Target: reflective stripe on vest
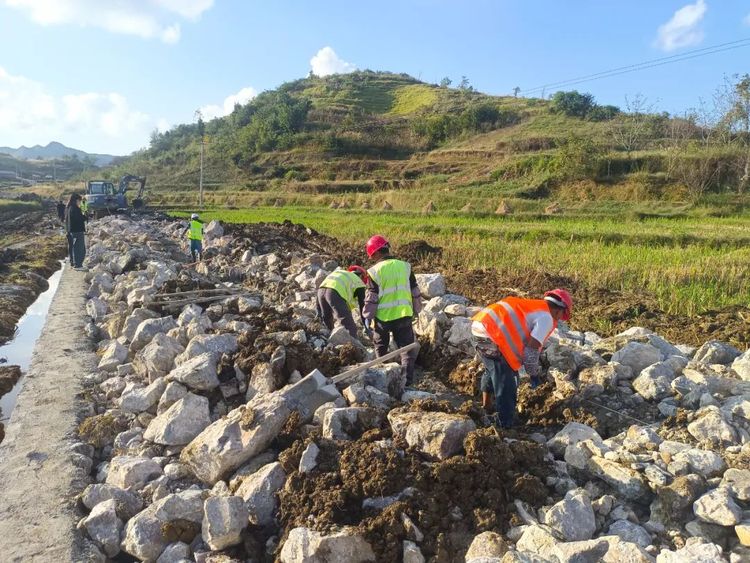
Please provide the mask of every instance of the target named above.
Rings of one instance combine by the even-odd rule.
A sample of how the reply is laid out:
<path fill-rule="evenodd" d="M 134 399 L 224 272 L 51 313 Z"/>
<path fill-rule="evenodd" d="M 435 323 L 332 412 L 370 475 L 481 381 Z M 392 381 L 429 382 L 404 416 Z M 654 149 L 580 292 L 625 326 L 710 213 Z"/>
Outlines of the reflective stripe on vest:
<path fill-rule="evenodd" d="M 320 285 L 321 288 L 329 288 L 333 290 L 346 301 L 350 309 L 356 309 L 357 303 L 354 294 L 355 290 L 366 287 L 357 274 L 341 269 L 337 269 L 327 276 Z"/>
<path fill-rule="evenodd" d="M 199 221 L 195 220 L 191 220 L 190 225 L 188 237 L 192 240 L 196 240 L 200 241 L 203 237 L 203 224 Z"/>
<path fill-rule="evenodd" d="M 410 280 L 411 266 L 406 262 L 395 259 L 388 259 L 376 264 L 368 270 L 368 274 L 378 286 L 378 305 L 375 317 L 385 322 L 413 316 L 413 307 Z"/>
<path fill-rule="evenodd" d="M 523 351 L 531 338 L 526 315 L 536 312 L 549 312 L 549 308 L 545 300 L 534 300 L 509 297 L 501 301 L 488 306 L 475 315 L 472 320 L 481 322 L 492 340 L 498 347 L 512 369 L 518 371 L 523 364 Z M 544 337 L 543 341 L 547 339 L 551 331 Z M 553 321 L 553 330 L 557 323 Z"/>

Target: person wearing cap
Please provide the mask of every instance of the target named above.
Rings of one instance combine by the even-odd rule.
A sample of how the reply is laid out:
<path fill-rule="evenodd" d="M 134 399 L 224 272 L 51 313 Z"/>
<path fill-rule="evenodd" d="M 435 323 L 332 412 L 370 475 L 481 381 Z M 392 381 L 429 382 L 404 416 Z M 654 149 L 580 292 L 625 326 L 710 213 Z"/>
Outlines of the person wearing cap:
<path fill-rule="evenodd" d="M 329 274 L 320 285 L 317 294 L 317 305 L 319 314 L 328 330 L 333 330 L 337 320 L 349 333 L 353 338 L 357 338 L 357 330 L 352 313 L 353 309 L 358 308 L 361 319 L 365 300 L 365 283 L 367 279 L 367 273 L 363 267 L 356 265 L 352 265 L 346 270 L 338 268 Z"/>
<path fill-rule="evenodd" d="M 504 428 L 512 428 L 516 407 L 518 380 L 518 372 L 523 368 L 530 377 L 532 388 L 539 384 L 540 365 L 539 359 L 542 346 L 556 327 L 559 320 L 569 320 L 573 305 L 571 295 L 564 289 L 555 289 L 545 293 L 543 299 L 531 299 L 508 297 L 483 309 L 473 317 L 471 331 L 475 349 L 485 367 L 480 386 L 482 393 L 482 404 L 487 412 L 491 409 L 491 394 L 495 395 L 495 407 L 497 423 Z"/>
<path fill-rule="evenodd" d="M 420 311 L 422 306 L 419 288 L 409 263 L 395 258 L 391 256 L 389 243 L 383 236 L 375 235 L 369 239 L 366 248 L 368 256 L 375 264 L 367 270 L 368 276 L 363 314 L 366 326 L 373 330 L 373 342 L 376 348 L 376 356 L 380 357 L 386 354 L 392 337 L 399 349 L 416 341 L 411 319 Z M 413 382 L 416 355 L 416 349 L 401 354 L 402 371 L 408 385 Z"/>
<path fill-rule="evenodd" d="M 196 254 L 199 261 L 202 255 L 203 224 L 197 213 L 192 213 L 189 225 L 183 232 L 183 236 L 186 233 L 190 242 L 190 250 L 193 262 L 196 262 Z"/>

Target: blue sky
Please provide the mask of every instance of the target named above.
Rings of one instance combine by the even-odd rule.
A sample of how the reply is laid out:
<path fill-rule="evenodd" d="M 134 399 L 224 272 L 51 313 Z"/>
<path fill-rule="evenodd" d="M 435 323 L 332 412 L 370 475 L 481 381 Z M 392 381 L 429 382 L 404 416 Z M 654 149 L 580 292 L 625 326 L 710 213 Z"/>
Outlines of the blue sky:
<path fill-rule="evenodd" d="M 535 0 L 382 0 L 378 2 L 279 0 L 265 2 L 244 0 L 0 0 L 0 145 L 45 144 L 53 139 L 92 152 L 126 153 L 147 145 L 150 131 L 190 120 L 198 107 L 208 115 L 219 115 L 236 100 L 248 100 L 253 94 L 307 74 L 314 56 L 318 73 L 364 68 L 408 73 L 431 83 L 449 75 L 456 83 L 464 74 L 479 91 L 507 95 L 516 86 L 527 88 L 750 36 L 750 0 Z M 726 75 L 750 72 L 750 47 L 574 86 L 594 94 L 599 102 L 624 106 L 626 95 L 642 94 L 664 111 L 680 113 L 709 97 Z"/>

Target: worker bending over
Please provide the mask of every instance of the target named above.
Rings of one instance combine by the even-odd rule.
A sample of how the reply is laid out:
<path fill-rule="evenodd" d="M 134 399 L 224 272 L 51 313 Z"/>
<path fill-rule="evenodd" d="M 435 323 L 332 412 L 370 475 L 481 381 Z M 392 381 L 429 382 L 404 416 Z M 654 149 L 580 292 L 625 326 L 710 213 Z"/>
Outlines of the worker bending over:
<path fill-rule="evenodd" d="M 321 283 L 317 293 L 317 299 L 318 311 L 325 325 L 329 330 L 333 330 L 336 321 L 340 322 L 353 338 L 357 338 L 357 330 L 352 313 L 353 309 L 358 308 L 360 316 L 364 321 L 362 314 L 365 300 L 365 284 L 367 280 L 367 272 L 361 266 L 353 265 L 346 270 L 339 268 L 330 273 Z"/>
<path fill-rule="evenodd" d="M 189 224 L 183 233 L 183 234 L 187 233 L 188 238 L 190 241 L 190 250 L 193 262 L 201 259 L 202 255 L 202 251 L 203 229 L 204 225 L 197 213 L 193 213 Z"/>
<path fill-rule="evenodd" d="M 481 380 L 482 402 L 485 410 L 489 411 L 491 407 L 490 396 L 494 393 L 497 422 L 504 428 L 512 428 L 516 407 L 518 380 L 518 371 L 523 367 L 529 376 L 534 387 L 539 384 L 540 365 L 539 359 L 542 346 L 556 327 L 559 320 L 569 320 L 573 304 L 570 294 L 565 289 L 555 289 L 545 293 L 543 299 L 529 299 L 508 297 L 483 309 L 472 318 L 472 334 L 475 348 L 486 368 Z"/>
<path fill-rule="evenodd" d="M 416 341 L 412 325 L 412 319 L 422 308 L 420 293 L 409 263 L 391 257 L 389 243 L 383 236 L 375 235 L 369 239 L 366 249 L 369 258 L 376 262 L 367 272 L 369 277 L 367 284 L 363 315 L 367 326 L 372 328 L 377 357 L 385 355 L 388 351 L 391 335 L 399 349 Z M 407 385 L 413 382 L 416 349 L 401 354 L 402 371 L 405 375 Z"/>

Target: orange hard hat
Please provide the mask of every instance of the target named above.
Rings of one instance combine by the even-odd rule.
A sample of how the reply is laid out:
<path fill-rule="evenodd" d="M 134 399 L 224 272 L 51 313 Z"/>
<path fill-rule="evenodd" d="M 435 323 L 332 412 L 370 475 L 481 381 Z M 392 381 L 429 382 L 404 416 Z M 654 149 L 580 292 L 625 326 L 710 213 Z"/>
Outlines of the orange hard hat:
<path fill-rule="evenodd" d="M 566 309 L 562 316 L 562 320 L 566 321 L 570 319 L 573 306 L 573 301 L 571 295 L 567 290 L 560 288 L 554 289 L 544 293 L 545 300 L 557 306 Z"/>
<path fill-rule="evenodd" d="M 354 272 L 359 276 L 363 283 L 367 284 L 369 277 L 367 271 L 362 266 L 356 265 L 351 265 L 348 269 L 349 272 Z"/>
<path fill-rule="evenodd" d="M 373 254 L 382 249 L 389 246 L 389 242 L 383 236 L 379 235 L 373 235 L 368 241 L 366 245 L 366 251 L 369 258 L 372 258 Z"/>

